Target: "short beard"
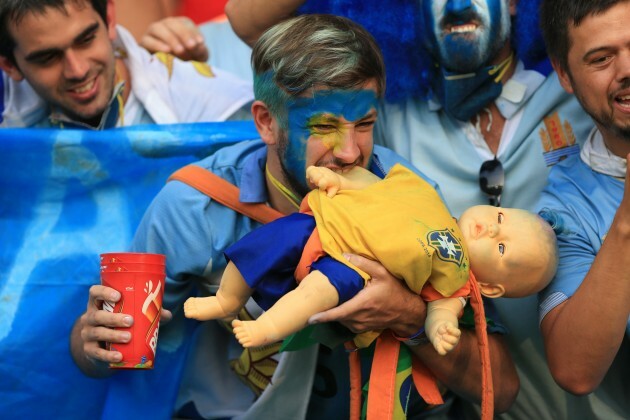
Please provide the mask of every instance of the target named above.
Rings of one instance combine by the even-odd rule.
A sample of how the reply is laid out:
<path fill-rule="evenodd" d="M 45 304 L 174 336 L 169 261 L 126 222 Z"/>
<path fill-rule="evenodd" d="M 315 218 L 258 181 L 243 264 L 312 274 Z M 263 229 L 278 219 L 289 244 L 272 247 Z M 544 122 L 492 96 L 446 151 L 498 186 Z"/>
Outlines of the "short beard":
<path fill-rule="evenodd" d="M 585 101 L 581 93 L 574 89 L 574 93 L 578 101 L 582 107 L 593 120 L 601 127 L 610 132 L 617 137 L 630 143 L 630 125 L 621 126 L 615 123 L 613 102 L 615 102 L 614 95 L 610 95 L 608 98 L 610 112 L 608 113 L 603 111 L 599 114 L 588 109 L 585 105 Z M 628 89 L 630 86 L 630 79 L 625 79 L 620 89 L 621 90 Z M 573 86 L 577 86 L 568 70 L 567 73 Z"/>
<path fill-rule="evenodd" d="M 300 182 L 296 176 L 289 171 L 284 162 L 285 162 L 288 146 L 288 135 L 286 130 L 281 130 L 278 140 L 277 156 L 285 179 L 288 183 L 289 188 L 301 198 L 303 198 L 310 190 L 307 186 Z"/>

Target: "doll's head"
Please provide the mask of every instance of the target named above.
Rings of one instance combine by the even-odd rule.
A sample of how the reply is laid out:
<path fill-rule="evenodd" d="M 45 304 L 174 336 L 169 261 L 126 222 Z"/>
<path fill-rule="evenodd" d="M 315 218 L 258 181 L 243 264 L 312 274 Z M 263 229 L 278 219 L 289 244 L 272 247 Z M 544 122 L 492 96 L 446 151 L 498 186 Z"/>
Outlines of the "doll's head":
<path fill-rule="evenodd" d="M 462 232 L 469 256 L 471 268 L 476 277 L 483 295 L 490 297 L 522 297 L 539 292 L 550 282 L 556 271 L 558 258 L 557 253 L 556 237 L 550 225 L 540 217 L 525 210 L 487 206 L 473 206 L 465 211 L 459 219 L 458 224 Z"/>

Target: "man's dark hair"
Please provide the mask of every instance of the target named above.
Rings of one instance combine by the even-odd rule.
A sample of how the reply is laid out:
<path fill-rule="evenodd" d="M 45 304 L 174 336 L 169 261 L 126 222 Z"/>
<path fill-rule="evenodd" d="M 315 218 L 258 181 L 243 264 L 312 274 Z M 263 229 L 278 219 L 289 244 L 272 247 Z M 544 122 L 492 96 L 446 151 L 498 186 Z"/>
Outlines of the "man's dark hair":
<path fill-rule="evenodd" d="M 99 15 L 107 26 L 107 0 L 0 0 L 0 56 L 6 57 L 15 65 L 15 60 L 13 52 L 16 44 L 9 31 L 9 22 L 17 26 L 24 17 L 30 13 L 39 14 L 44 15 L 49 8 L 54 8 L 65 13 L 67 12 L 66 7 L 67 3 L 73 2 L 78 5 L 91 6 Z"/>
<path fill-rule="evenodd" d="M 576 27 L 580 25 L 585 17 L 601 14 L 617 4 L 622 3 L 629 0 L 543 0 L 540 9 L 540 23 L 548 54 L 552 59 L 556 60 L 561 65 L 563 69 L 568 70 L 568 53 L 571 46 L 569 35 L 569 29 L 570 25 Z"/>

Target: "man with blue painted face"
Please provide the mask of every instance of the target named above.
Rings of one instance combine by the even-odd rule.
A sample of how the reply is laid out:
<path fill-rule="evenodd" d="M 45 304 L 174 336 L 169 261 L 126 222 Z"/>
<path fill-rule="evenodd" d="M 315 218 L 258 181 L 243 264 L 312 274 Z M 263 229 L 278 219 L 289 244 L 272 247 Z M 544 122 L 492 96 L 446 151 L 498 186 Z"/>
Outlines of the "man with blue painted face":
<path fill-rule="evenodd" d="M 278 353 L 279 343 L 243 351 L 227 328 L 215 321 L 199 325 L 185 321 L 181 304 L 198 289 L 201 296 L 216 292 L 221 272 L 226 265 L 223 250 L 260 224 L 180 182 L 172 180 L 163 188 L 146 213 L 134 239 L 132 250 L 166 254 L 167 274 L 165 306 L 173 312 L 173 320 L 161 327 L 156 364 L 152 372 L 123 372 L 113 376 L 103 417 L 114 416 L 123 409 L 128 416 L 227 418 L 347 418 L 349 406 L 348 357 L 342 347 L 331 350 L 314 346 L 298 351 Z M 265 203 L 285 214 L 296 212 L 307 189 L 305 168 L 312 165 L 345 170 L 360 165 L 382 178 L 396 162 L 406 162 L 388 149 L 373 146 L 373 129 L 377 116 L 377 103 L 384 93 L 385 77 L 382 56 L 372 37 L 364 29 L 344 18 L 324 15 L 294 18 L 269 29 L 257 43 L 252 53 L 255 98 L 251 111 L 262 141 L 247 141 L 221 150 L 196 164 L 239 186 L 242 203 Z M 376 263 L 356 256 L 348 256 L 351 262 L 372 276 L 369 285 L 343 305 L 335 318 L 354 332 L 389 328 L 400 337 L 412 337 L 422 326 L 427 313 L 425 303 Z M 107 313 L 101 305 L 121 298 L 114 290 L 99 285 L 91 287 L 87 311 L 76 323 L 72 337 L 72 352 L 76 362 L 87 375 L 111 376 L 107 363 L 120 361 L 121 353 L 104 349 L 104 342 L 128 342 L 130 334 L 110 328 L 128 326 L 133 321 L 128 315 Z M 417 345 L 412 350 L 442 383 L 469 399 L 480 400 L 480 366 L 475 332 L 465 331 L 457 348 L 447 356 L 439 356 L 432 346 Z M 518 390 L 518 381 L 508 353 L 494 333 L 490 336 L 496 410 L 506 410 Z M 250 303 L 241 317 L 259 316 L 260 308 Z M 426 406 L 406 406 L 410 414 L 423 411 Z"/>
<path fill-rule="evenodd" d="M 376 142 L 391 147 L 438 183 L 450 209 L 457 217 L 469 206 L 489 203 L 534 210 L 550 169 L 558 162 L 579 153 L 579 145 L 587 139 L 592 123 L 577 101 L 564 91 L 546 60 L 538 27 L 538 7 L 541 0 L 432 0 L 379 2 L 375 1 L 322 0 L 303 4 L 300 11 L 329 11 L 351 17 L 372 32 L 384 51 L 388 73 L 388 100 L 379 109 L 379 118 L 375 131 Z M 536 297 L 509 300 L 497 299 L 495 303 L 503 321 L 510 331 L 506 338 L 521 380 L 521 389 L 515 402 L 503 418 L 526 418 L 557 419 L 593 417 L 599 412 L 614 418 L 616 414 L 606 407 L 607 394 L 602 389 L 588 396 L 574 397 L 560 388 L 549 373 L 538 322 Z M 264 0 L 230 0 L 225 9 L 236 32 L 249 42 L 255 40 L 260 29 L 293 13 L 305 1 L 285 0 L 278 5 L 257 8 Z"/>

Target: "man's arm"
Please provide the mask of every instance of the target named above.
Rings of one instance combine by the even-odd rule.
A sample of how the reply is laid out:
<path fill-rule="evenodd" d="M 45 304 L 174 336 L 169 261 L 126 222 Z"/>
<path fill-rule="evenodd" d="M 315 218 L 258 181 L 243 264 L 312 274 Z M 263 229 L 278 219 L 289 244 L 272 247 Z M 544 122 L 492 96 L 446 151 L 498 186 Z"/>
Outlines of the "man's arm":
<path fill-rule="evenodd" d="M 305 0 L 278 0 L 270 2 L 265 0 L 229 0 L 226 5 L 225 12 L 235 33 L 247 44 L 252 47 L 265 30 L 285 19 L 291 16 Z"/>
<path fill-rule="evenodd" d="M 426 315 L 426 305 L 422 298 L 410 290 L 378 263 L 352 254 L 349 260 L 372 277 L 367 286 L 352 299 L 337 307 L 313 316 L 310 320 L 312 323 L 338 321 L 354 332 L 388 328 L 401 337 L 411 336 L 423 326 Z M 439 355 L 431 345 L 422 345 L 409 348 L 433 373 L 437 379 L 452 391 L 465 399 L 479 403 L 481 399 L 481 364 L 475 332 L 463 329 L 458 346 L 445 356 Z M 498 334 L 489 334 L 488 338 L 495 397 L 495 409 L 497 413 L 507 411 L 517 396 L 520 384 L 513 362 L 503 338 Z"/>
<path fill-rule="evenodd" d="M 548 362 L 552 375 L 558 384 L 569 392 L 580 395 L 587 394 L 595 390 L 604 378 L 617 354 L 625 334 L 630 310 L 630 243 L 630 167 L 626 174 L 624 195 L 604 242 L 584 280 L 572 296 L 549 312 L 542 321 L 541 326 Z"/>

